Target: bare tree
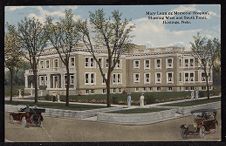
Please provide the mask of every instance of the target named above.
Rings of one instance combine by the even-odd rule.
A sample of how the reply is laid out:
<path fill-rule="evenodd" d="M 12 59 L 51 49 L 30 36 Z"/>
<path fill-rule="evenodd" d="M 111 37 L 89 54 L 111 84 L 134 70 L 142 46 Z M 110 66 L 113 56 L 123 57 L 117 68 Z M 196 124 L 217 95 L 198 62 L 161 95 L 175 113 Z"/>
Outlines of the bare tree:
<path fill-rule="evenodd" d="M 118 11 L 113 11 L 111 16 L 110 18 L 106 18 L 103 9 L 99 9 L 94 12 L 95 13 L 90 12 L 89 19 L 89 21 L 85 20 L 85 21 L 80 20 L 77 24 L 77 27 L 79 31 L 82 35 L 82 40 L 87 49 L 90 53 L 96 62 L 99 68 L 101 74 L 106 85 L 107 93 L 107 106 L 110 107 L 111 105 L 110 88 L 111 74 L 119 60 L 119 59 L 123 52 L 132 46 L 130 42 L 131 42 L 131 38 L 132 36 L 130 34 L 135 25 L 131 25 L 129 20 L 127 19 L 122 20 L 122 15 L 123 14 Z M 96 46 L 100 46 L 104 48 L 107 52 L 108 67 L 107 72 L 107 76 L 106 78 L 104 72 L 100 62 L 97 57 Z"/>
<path fill-rule="evenodd" d="M 67 10 L 65 10 L 65 18 L 59 20 L 61 21 L 54 23 L 52 18 L 50 17 L 48 17 L 46 23 L 46 27 L 48 31 L 48 38 L 52 45 L 54 47 L 58 54 L 63 64 L 65 65 L 66 69 L 66 77 L 67 75 L 66 82 L 66 106 L 69 106 L 69 97 L 70 77 L 70 73 L 69 66 L 70 58 L 72 50 L 77 44 L 80 38 L 80 36 L 76 29 L 76 23 L 72 16 L 74 16 L 71 9 Z"/>
<path fill-rule="evenodd" d="M 35 91 L 35 103 L 39 102 L 38 101 L 37 73 L 37 68 L 39 60 L 39 58 L 43 50 L 46 46 L 47 41 L 46 32 L 44 28 L 42 23 L 37 19 L 33 18 L 26 18 L 25 16 L 24 20 L 20 20 L 22 21 L 18 23 L 18 40 L 19 38 L 21 45 L 22 50 L 23 48 L 25 58 L 30 62 L 30 65 L 32 69 L 33 75 L 33 80 Z"/>
<path fill-rule="evenodd" d="M 20 44 L 18 38 L 16 37 L 17 35 L 16 29 L 14 25 L 9 25 L 7 24 L 8 31 L 7 32 L 5 35 L 5 43 L 4 51 L 5 57 L 5 66 L 9 69 L 10 75 L 10 102 L 12 102 L 12 98 L 13 82 L 15 72 L 17 71 L 20 66 L 21 62 L 22 64 L 22 58 L 21 60 L 22 53 L 20 48 Z"/>
<path fill-rule="evenodd" d="M 206 83 L 207 91 L 208 100 L 210 96 L 209 89 L 209 79 L 211 75 L 212 70 L 219 51 L 221 47 L 221 45 L 218 39 L 215 38 L 211 40 L 212 39 L 207 39 L 207 38 L 200 35 L 200 33 L 199 33 L 195 36 L 193 36 L 194 42 L 191 42 L 192 49 L 194 57 L 200 60 L 201 68 L 204 72 L 205 79 Z"/>

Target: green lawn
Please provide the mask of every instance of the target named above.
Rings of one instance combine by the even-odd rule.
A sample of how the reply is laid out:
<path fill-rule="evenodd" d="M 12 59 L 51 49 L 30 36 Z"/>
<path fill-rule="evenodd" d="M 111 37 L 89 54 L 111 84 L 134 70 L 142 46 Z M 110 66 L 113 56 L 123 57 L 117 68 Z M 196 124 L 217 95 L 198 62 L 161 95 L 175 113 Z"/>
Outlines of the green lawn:
<path fill-rule="evenodd" d="M 57 109 L 72 110 L 80 111 L 87 110 L 102 108 L 106 108 L 106 106 L 92 105 L 86 105 L 74 104 L 70 104 L 69 107 L 66 107 L 64 103 L 55 103 L 43 102 L 39 102 L 36 104 L 33 103 L 35 102 L 23 101 L 13 101 L 11 104 L 9 101 L 5 101 L 5 104 L 20 105 L 27 105 L 32 106 L 37 105 L 38 107 L 51 108 Z"/>
<path fill-rule="evenodd" d="M 144 95 L 144 100 L 145 104 L 149 104 L 166 102 L 171 101 L 186 99 L 190 99 L 191 97 L 191 92 L 189 91 L 184 91 L 182 92 L 145 92 Z M 105 94 L 94 94 L 92 95 L 70 95 L 69 98 L 70 102 L 93 103 L 101 103 L 106 104 L 106 100 L 107 98 Z M 127 96 L 129 95 L 121 93 L 123 94 L 111 94 L 112 102 L 114 104 L 120 104 L 124 105 L 127 104 Z M 137 92 L 135 93 L 131 93 L 132 101 L 132 105 L 139 105 L 141 93 Z M 54 96 L 48 95 L 46 96 L 39 97 L 39 99 L 52 101 Z M 202 97 L 206 96 L 206 92 L 204 91 L 200 91 L 200 97 Z M 219 92 L 217 91 L 211 91 L 211 95 L 219 95 Z M 59 97 L 61 101 L 65 101 L 65 96 L 63 95 Z"/>
<path fill-rule="evenodd" d="M 203 104 L 214 102 L 220 101 L 222 99 L 219 97 L 215 98 L 206 99 L 196 100 L 184 102 L 176 103 L 161 105 L 164 106 L 189 106 Z"/>
<path fill-rule="evenodd" d="M 144 113 L 157 112 L 165 110 L 169 110 L 165 108 L 135 108 L 133 109 L 123 110 L 110 112 L 110 113 L 114 113 L 129 114 L 140 113 Z"/>
<path fill-rule="evenodd" d="M 24 86 L 13 86 L 13 96 L 18 96 L 18 90 L 20 89 L 24 89 Z M 10 96 L 10 86 L 4 86 L 5 91 L 4 89 L 5 93 L 5 96 Z"/>

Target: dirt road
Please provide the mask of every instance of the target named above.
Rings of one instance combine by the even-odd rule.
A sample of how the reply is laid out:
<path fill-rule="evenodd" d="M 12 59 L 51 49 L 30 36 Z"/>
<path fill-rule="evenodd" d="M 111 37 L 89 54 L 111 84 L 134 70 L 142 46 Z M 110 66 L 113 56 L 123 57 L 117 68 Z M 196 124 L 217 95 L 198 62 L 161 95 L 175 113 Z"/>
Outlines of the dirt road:
<path fill-rule="evenodd" d="M 105 123 L 101 123 L 96 121 L 92 121 L 69 119 L 65 119 L 48 117 L 44 117 L 43 128 L 33 127 L 26 128 L 22 128 L 19 124 L 10 124 L 8 120 L 9 118 L 6 112 L 5 121 L 5 135 L 6 139 L 11 141 L 18 142 L 26 141 L 51 142 L 51 141 L 58 142 L 77 142 L 92 141 L 90 142 L 99 141 L 179 141 L 183 140 L 180 135 L 180 125 L 187 123 L 192 123 L 194 119 L 190 116 L 186 117 L 162 122 L 148 125 L 137 126 L 125 125 L 121 125 Z M 217 118 L 219 123 L 216 133 L 207 135 L 201 139 L 198 137 L 190 137 L 185 140 L 196 140 L 201 141 L 206 140 L 217 141 L 221 139 L 221 114 L 219 109 Z"/>

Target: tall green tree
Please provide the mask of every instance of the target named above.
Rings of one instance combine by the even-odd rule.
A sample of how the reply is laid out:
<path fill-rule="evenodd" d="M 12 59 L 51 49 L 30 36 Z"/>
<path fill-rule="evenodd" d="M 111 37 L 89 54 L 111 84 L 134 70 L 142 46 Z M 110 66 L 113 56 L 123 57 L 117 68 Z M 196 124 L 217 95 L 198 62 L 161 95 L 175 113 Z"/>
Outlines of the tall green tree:
<path fill-rule="evenodd" d="M 22 54 L 20 46 L 20 43 L 17 37 L 17 34 L 16 29 L 14 25 L 8 25 L 7 23 L 7 28 L 8 30 L 5 35 L 4 47 L 5 61 L 5 67 L 9 69 L 10 75 L 10 102 L 12 102 L 13 92 L 13 84 L 14 76 L 15 72 L 19 69 L 20 65 L 22 62 L 22 57 L 21 59 Z"/>
<path fill-rule="evenodd" d="M 73 14 L 71 9 L 67 10 L 65 10 L 65 17 L 59 20 L 61 21 L 54 23 L 52 18 L 50 17 L 47 18 L 46 23 L 46 27 L 48 39 L 57 52 L 62 62 L 65 66 L 66 70 L 66 77 L 67 75 L 66 82 L 66 106 L 69 106 L 69 97 L 70 77 L 70 70 L 69 66 L 71 53 L 77 44 L 80 39 L 80 36 L 77 30 L 76 29 L 76 23 L 74 19 L 73 18 L 74 14 Z"/>
<path fill-rule="evenodd" d="M 38 94 L 37 75 L 38 69 L 37 67 L 39 62 L 39 58 L 43 50 L 46 46 L 47 42 L 47 38 L 46 33 L 44 26 L 38 19 L 32 18 L 26 18 L 25 16 L 24 20 L 21 20 L 18 24 L 18 34 L 17 36 L 20 41 L 21 47 L 23 50 L 25 55 L 24 56 L 29 62 L 32 69 L 33 75 L 33 80 L 35 91 L 35 103 L 39 102 L 38 101 Z"/>
<path fill-rule="evenodd" d="M 189 43 L 191 44 L 191 48 L 193 52 L 194 57 L 199 59 L 200 60 L 201 68 L 204 72 L 205 79 L 206 83 L 207 90 L 207 94 L 208 100 L 210 96 L 209 87 L 209 79 L 216 60 L 218 55 L 219 55 L 218 53 L 221 48 L 221 44 L 219 40 L 216 38 L 211 39 L 207 39 L 206 37 L 200 35 L 198 32 L 196 36 L 193 36 L 193 42 Z"/>
<path fill-rule="evenodd" d="M 107 107 L 111 106 L 110 87 L 111 75 L 115 67 L 118 62 L 120 57 L 124 51 L 131 47 L 132 47 L 131 42 L 131 36 L 132 38 L 131 32 L 134 27 L 135 26 L 130 24 L 130 20 L 126 19 L 122 19 L 122 13 L 116 10 L 112 12 L 110 17 L 105 16 L 103 9 L 99 9 L 94 12 L 90 12 L 89 19 L 89 21 L 85 20 L 86 21 L 79 20 L 78 24 L 77 22 L 77 27 L 79 31 L 82 35 L 82 40 L 87 49 L 90 53 L 96 62 L 98 66 L 100 72 L 106 85 L 107 103 Z M 104 72 L 105 68 L 101 66 L 101 61 L 97 59 L 98 52 L 96 52 L 97 47 L 99 46 L 104 49 L 107 53 L 108 67 L 107 72 L 107 76 L 106 77 Z"/>

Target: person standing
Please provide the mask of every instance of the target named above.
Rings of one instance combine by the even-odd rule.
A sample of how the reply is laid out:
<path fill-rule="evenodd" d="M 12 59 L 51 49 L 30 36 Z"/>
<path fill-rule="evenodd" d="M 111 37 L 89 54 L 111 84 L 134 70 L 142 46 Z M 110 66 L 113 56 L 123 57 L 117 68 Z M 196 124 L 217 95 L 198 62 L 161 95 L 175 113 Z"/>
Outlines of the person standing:
<path fill-rule="evenodd" d="M 144 107 L 144 93 L 142 93 L 140 97 L 140 107 Z"/>
<path fill-rule="evenodd" d="M 127 99 L 128 108 L 131 107 L 131 96 L 129 92 Z"/>

